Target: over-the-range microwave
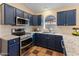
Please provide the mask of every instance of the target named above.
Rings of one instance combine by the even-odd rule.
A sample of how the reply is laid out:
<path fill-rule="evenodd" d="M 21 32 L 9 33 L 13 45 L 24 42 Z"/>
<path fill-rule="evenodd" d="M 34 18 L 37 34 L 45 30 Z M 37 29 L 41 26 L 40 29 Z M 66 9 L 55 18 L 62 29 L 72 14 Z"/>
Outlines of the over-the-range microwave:
<path fill-rule="evenodd" d="M 17 17 L 16 18 L 16 25 L 29 25 L 29 19 L 26 18 L 25 20 L 25 18 Z"/>

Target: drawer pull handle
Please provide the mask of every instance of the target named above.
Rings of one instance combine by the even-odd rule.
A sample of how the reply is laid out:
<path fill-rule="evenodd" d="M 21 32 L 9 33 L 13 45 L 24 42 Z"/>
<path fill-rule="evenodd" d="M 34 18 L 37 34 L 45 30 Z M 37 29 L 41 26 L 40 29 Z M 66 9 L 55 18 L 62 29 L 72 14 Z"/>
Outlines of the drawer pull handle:
<path fill-rule="evenodd" d="M 16 40 L 13 41 L 16 42 Z"/>
<path fill-rule="evenodd" d="M 62 48 L 64 48 L 63 41 L 64 40 L 61 40 L 61 44 Z"/>

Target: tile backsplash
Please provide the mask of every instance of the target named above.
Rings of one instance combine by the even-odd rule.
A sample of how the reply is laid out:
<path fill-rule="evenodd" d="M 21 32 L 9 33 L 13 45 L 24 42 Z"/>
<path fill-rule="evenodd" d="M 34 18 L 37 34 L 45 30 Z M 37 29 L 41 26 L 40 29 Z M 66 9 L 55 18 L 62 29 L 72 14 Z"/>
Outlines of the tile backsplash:
<path fill-rule="evenodd" d="M 11 34 L 11 29 L 14 28 L 25 28 L 25 31 L 30 31 L 31 29 L 31 27 L 26 25 L 27 26 L 17 26 L 5 25 L 0 25 L 0 35 L 1 35 Z"/>
<path fill-rule="evenodd" d="M 56 32 L 64 34 L 70 34 L 71 36 L 73 29 L 72 31 L 73 26 L 57 26 L 56 28 Z"/>
<path fill-rule="evenodd" d="M 10 34 L 11 33 L 11 29 L 14 28 L 25 28 L 25 31 L 28 32 L 32 32 L 32 31 L 35 26 L 27 26 L 29 25 L 23 26 L 17 26 L 5 25 L 0 25 L 0 35 L 5 34 Z M 60 33 L 67 34 L 71 34 L 72 32 L 72 30 L 73 26 L 56 26 L 53 28 L 55 32 Z M 43 29 L 40 25 L 39 27 L 37 26 L 35 27 L 40 29 L 40 31 L 45 31 L 45 29 Z"/>

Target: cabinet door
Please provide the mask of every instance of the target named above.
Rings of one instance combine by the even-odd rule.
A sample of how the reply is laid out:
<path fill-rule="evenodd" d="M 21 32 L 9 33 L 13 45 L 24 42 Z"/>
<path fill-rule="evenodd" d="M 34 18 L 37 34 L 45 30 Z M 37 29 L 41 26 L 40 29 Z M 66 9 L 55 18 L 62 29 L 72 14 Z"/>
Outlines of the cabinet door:
<path fill-rule="evenodd" d="M 28 14 L 28 19 L 32 19 L 32 14 Z"/>
<path fill-rule="evenodd" d="M 29 25 L 32 26 L 33 24 L 33 15 L 29 15 L 28 19 L 29 17 Z"/>
<path fill-rule="evenodd" d="M 53 35 L 50 37 L 49 35 L 48 44 L 48 48 L 55 50 L 55 36 Z"/>
<path fill-rule="evenodd" d="M 61 44 L 62 39 L 63 40 L 62 36 L 55 36 L 55 50 L 61 52 L 63 52 L 63 48 Z"/>
<path fill-rule="evenodd" d="M 5 4 L 4 7 L 4 23 L 6 24 L 10 24 L 14 25 L 15 23 L 15 8 L 11 6 Z"/>
<path fill-rule="evenodd" d="M 8 49 L 9 49 L 8 54 L 10 56 L 18 56 L 19 54 L 19 43 L 14 43 L 16 44 L 10 45 Z"/>
<path fill-rule="evenodd" d="M 9 40 L 8 43 L 8 55 L 11 56 L 16 56 L 20 55 L 20 47 L 19 38 L 17 38 L 15 39 Z"/>
<path fill-rule="evenodd" d="M 65 20 L 65 16 L 66 16 L 64 11 L 62 12 L 58 12 L 57 15 L 57 25 L 59 26 L 61 26 L 59 25 L 64 26 L 66 21 Z"/>
<path fill-rule="evenodd" d="M 41 25 L 42 18 L 41 15 L 38 15 L 38 26 L 42 26 Z"/>
<path fill-rule="evenodd" d="M 41 45 L 42 47 L 46 47 L 47 49 L 48 45 L 47 47 L 49 37 L 48 39 L 47 36 L 49 35 L 41 34 L 39 36 L 41 40 L 40 46 Z"/>
<path fill-rule="evenodd" d="M 25 19 L 29 19 L 29 17 L 28 13 L 24 12 L 24 17 Z"/>
<path fill-rule="evenodd" d="M 29 15 L 30 22 L 29 22 L 31 26 L 36 26 L 37 24 L 37 16 L 33 15 L 31 15 L 33 16 Z"/>
<path fill-rule="evenodd" d="M 41 15 L 31 15 L 33 16 L 29 17 L 30 21 L 30 25 L 35 26 L 41 26 Z"/>
<path fill-rule="evenodd" d="M 41 34 L 35 34 L 34 37 L 34 41 L 35 45 L 41 46 L 41 41 L 42 43 L 41 39 L 42 40 Z"/>
<path fill-rule="evenodd" d="M 76 25 L 76 10 L 68 10 L 70 11 L 66 11 L 66 25 L 70 26 L 69 25 L 73 26 L 71 25 Z"/>
<path fill-rule="evenodd" d="M 38 19 L 36 15 L 33 15 L 33 26 L 37 26 L 38 22 Z"/>
<path fill-rule="evenodd" d="M 24 12 L 22 10 L 18 9 L 16 9 L 16 18 L 17 16 L 20 17 L 24 18 Z"/>
<path fill-rule="evenodd" d="M 35 34 L 35 45 L 42 46 L 43 47 L 47 47 L 47 42 L 48 42 L 46 38 L 46 35 L 40 34 Z"/>
<path fill-rule="evenodd" d="M 15 55 L 19 56 L 20 54 L 20 43 L 16 43 L 15 46 Z"/>

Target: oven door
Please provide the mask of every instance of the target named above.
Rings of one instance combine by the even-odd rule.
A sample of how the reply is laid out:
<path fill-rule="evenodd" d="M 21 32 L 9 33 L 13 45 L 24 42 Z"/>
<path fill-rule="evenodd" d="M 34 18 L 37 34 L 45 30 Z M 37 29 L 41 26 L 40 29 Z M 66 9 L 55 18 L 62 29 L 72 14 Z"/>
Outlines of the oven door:
<path fill-rule="evenodd" d="M 21 47 L 27 46 L 28 45 L 32 43 L 32 38 L 28 38 L 28 39 L 21 41 Z"/>

